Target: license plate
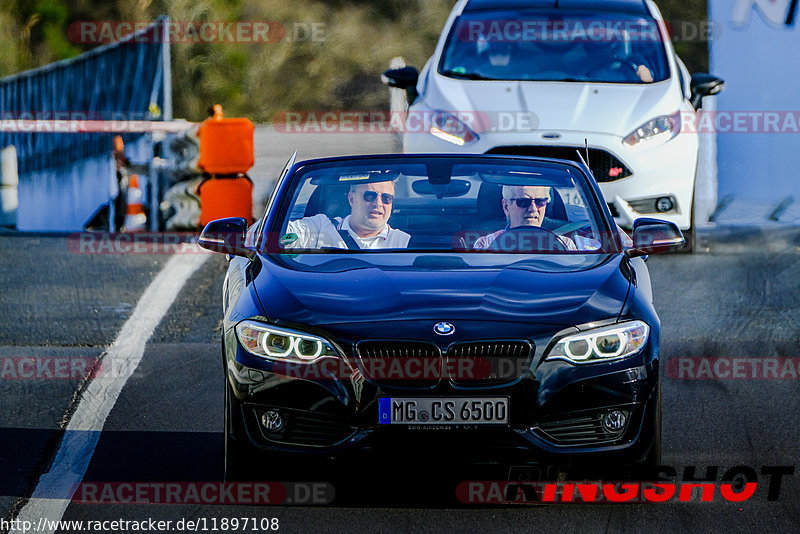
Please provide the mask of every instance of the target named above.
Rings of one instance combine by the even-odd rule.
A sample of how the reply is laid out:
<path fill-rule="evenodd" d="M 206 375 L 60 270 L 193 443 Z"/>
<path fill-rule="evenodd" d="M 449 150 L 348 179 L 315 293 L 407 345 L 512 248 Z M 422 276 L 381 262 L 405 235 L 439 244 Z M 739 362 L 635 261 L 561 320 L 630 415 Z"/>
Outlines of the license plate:
<path fill-rule="evenodd" d="M 379 424 L 417 425 L 450 425 L 473 424 L 508 424 L 509 401 L 508 397 L 487 397 L 478 399 L 470 398 L 379 398 Z"/>

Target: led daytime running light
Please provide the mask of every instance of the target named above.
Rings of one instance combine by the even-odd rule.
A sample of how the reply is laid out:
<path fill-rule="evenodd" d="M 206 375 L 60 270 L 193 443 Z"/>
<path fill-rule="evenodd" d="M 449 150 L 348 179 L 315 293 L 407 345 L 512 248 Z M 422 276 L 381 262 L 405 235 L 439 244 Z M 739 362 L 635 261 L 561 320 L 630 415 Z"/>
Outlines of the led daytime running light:
<path fill-rule="evenodd" d="M 548 353 L 547 358 L 551 360 L 557 359 L 568 360 L 575 363 L 593 363 L 623 358 L 636 354 L 644 347 L 649 335 L 649 327 L 646 323 L 637 320 L 620 324 L 603 327 L 567 336 L 559 340 Z"/>
<path fill-rule="evenodd" d="M 239 323 L 236 327 L 237 336 L 243 348 L 254 355 L 277 360 L 288 361 L 312 362 L 323 356 L 334 356 L 338 355 L 336 351 L 325 339 L 312 335 L 271 326 L 254 321 L 249 320 Z"/>
<path fill-rule="evenodd" d="M 472 143 L 478 140 L 479 136 L 462 121 L 454 115 L 446 112 L 434 112 L 429 130 L 430 134 L 438 138 L 456 145 L 461 146 Z"/>

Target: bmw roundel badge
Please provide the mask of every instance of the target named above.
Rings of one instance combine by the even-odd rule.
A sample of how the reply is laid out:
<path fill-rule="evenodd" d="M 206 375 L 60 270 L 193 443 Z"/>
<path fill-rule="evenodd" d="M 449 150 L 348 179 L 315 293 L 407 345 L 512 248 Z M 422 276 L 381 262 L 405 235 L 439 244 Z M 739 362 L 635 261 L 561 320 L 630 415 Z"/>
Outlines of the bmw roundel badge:
<path fill-rule="evenodd" d="M 435 324 L 433 328 L 435 333 L 441 335 L 452 335 L 455 331 L 455 326 L 448 322 L 440 322 Z"/>

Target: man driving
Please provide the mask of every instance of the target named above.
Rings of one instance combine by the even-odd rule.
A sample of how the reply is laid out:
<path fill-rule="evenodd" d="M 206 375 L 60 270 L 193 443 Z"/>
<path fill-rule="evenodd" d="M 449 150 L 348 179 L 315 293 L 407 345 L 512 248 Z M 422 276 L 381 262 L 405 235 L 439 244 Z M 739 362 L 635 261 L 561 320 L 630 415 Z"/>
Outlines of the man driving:
<path fill-rule="evenodd" d="M 551 200 L 550 188 L 546 186 L 506 186 L 502 187 L 502 205 L 503 211 L 509 223 L 505 228 L 490 234 L 478 238 L 473 245 L 473 249 L 488 249 L 504 233 L 510 229 L 520 227 L 541 227 L 545 221 L 545 214 L 548 204 Z M 597 250 L 600 246 L 599 242 L 576 234 L 577 245 L 571 238 L 562 235 L 552 234 L 569 250 Z"/>
<path fill-rule="evenodd" d="M 384 181 L 364 184 L 352 185 L 347 195 L 351 213 L 343 219 L 337 218 L 331 219 L 324 213 L 289 222 L 287 230 L 279 241 L 284 248 L 317 248 L 330 247 L 354 250 L 363 249 L 406 248 L 411 235 L 390 227 L 388 220 L 392 211 L 395 189 L 393 181 Z"/>

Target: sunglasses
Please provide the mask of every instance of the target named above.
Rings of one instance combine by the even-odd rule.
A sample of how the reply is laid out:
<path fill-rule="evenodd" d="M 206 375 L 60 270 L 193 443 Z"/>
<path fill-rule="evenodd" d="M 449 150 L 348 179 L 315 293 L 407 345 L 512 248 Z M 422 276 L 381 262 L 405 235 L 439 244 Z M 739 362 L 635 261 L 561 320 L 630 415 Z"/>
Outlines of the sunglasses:
<path fill-rule="evenodd" d="M 363 194 L 363 198 L 365 202 L 370 203 L 375 202 L 380 194 L 374 191 L 365 191 Z M 382 203 L 387 205 L 392 204 L 394 199 L 394 195 L 386 193 L 381 193 L 380 196 Z"/>
<path fill-rule="evenodd" d="M 509 203 L 516 203 L 517 207 L 524 209 L 528 209 L 533 202 L 537 208 L 541 208 L 547 205 L 549 200 L 546 196 L 542 198 L 525 198 L 507 199 Z"/>

